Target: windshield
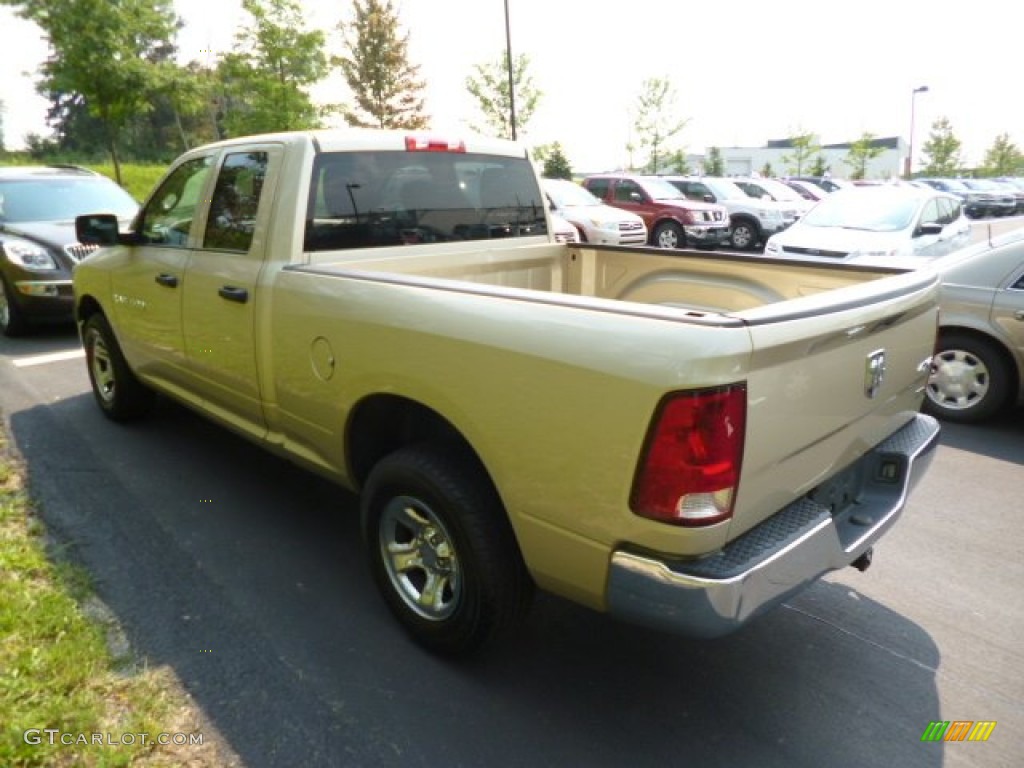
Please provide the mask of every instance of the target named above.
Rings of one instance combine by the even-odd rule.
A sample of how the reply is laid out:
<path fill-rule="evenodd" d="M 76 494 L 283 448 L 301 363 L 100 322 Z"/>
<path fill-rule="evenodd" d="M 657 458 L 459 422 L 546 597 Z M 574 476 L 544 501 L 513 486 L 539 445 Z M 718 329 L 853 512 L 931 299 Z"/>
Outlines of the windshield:
<path fill-rule="evenodd" d="M 684 194 L 677 189 L 674 185 L 667 181 L 659 178 L 645 178 L 640 182 L 643 188 L 652 199 L 659 200 L 665 200 L 686 199 Z"/>
<path fill-rule="evenodd" d="M 750 196 L 745 192 L 733 181 L 721 179 L 703 179 L 704 182 L 713 192 L 718 201 L 733 199 L 747 200 Z"/>
<path fill-rule="evenodd" d="M 890 232 L 902 230 L 909 226 L 916 213 L 921 198 L 879 194 L 875 190 L 869 188 L 865 190 L 852 190 L 848 192 L 837 192 L 824 199 L 802 218 L 802 223 L 809 226 L 842 228 L 880 232 Z"/>
<path fill-rule="evenodd" d="M 581 186 L 573 182 L 565 181 L 543 180 L 545 190 L 556 206 L 560 208 L 567 207 L 602 205 L 601 201 Z"/>
<path fill-rule="evenodd" d="M 0 222 L 17 223 L 51 221 L 69 221 L 80 215 L 90 213 L 111 213 L 123 219 L 132 218 L 135 214 L 138 206 L 135 200 L 119 186 L 102 177 L 74 178 L 50 177 L 44 179 L 0 180 Z"/>
<path fill-rule="evenodd" d="M 749 183 L 755 191 L 754 197 L 761 197 L 765 192 L 773 199 L 777 201 L 800 201 L 804 199 L 801 196 L 789 187 L 779 182 L 769 179 L 760 179 Z M 760 188 L 764 192 L 757 192 L 755 188 Z"/>

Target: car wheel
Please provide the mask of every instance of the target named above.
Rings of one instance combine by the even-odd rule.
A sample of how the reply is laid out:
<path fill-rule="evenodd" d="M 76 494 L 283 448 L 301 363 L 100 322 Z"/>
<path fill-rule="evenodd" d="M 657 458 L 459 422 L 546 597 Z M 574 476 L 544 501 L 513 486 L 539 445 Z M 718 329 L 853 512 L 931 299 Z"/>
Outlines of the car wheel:
<path fill-rule="evenodd" d="M 8 282 L 5 278 L 0 277 L 0 333 L 9 337 L 15 337 L 21 335 L 26 331 L 28 323 L 23 312 L 17 304 L 10 289 Z"/>
<path fill-rule="evenodd" d="M 100 408 L 107 417 L 115 421 L 127 421 L 145 414 L 153 405 L 156 396 L 137 379 L 125 360 L 123 354 L 106 318 L 101 314 L 94 314 L 88 318 L 83 327 L 82 335 L 86 356 L 87 368 L 95 398 Z"/>
<path fill-rule="evenodd" d="M 662 248 L 680 248 L 685 246 L 685 233 L 682 227 L 675 222 L 669 221 L 658 224 L 653 233 L 653 242 L 655 246 Z"/>
<path fill-rule="evenodd" d="M 926 390 L 925 410 L 935 416 L 953 422 L 969 423 L 982 421 L 994 415 L 1005 405 L 1010 394 L 1010 382 L 1009 369 L 997 348 L 986 340 L 963 334 L 950 334 L 940 337 L 933 359 L 931 375 Z"/>
<path fill-rule="evenodd" d="M 755 248 L 760 236 L 758 228 L 754 224 L 747 220 L 738 220 L 732 225 L 730 239 L 732 247 L 738 250 L 751 250 Z"/>
<path fill-rule="evenodd" d="M 438 446 L 421 445 L 404 448 L 382 459 L 371 472 L 362 495 L 363 534 L 374 579 L 388 607 L 412 638 L 430 651 L 449 656 L 464 656 L 499 638 L 523 619 L 534 589 L 498 495 L 478 463 L 460 451 Z"/>

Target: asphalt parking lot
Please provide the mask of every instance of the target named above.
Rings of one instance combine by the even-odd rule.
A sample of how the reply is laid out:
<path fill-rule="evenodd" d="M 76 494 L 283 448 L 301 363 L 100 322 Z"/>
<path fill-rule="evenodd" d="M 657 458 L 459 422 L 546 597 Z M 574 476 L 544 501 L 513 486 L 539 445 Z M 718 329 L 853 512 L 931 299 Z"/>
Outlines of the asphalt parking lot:
<path fill-rule="evenodd" d="M 431 658 L 405 640 L 375 594 L 359 545 L 352 497 L 166 402 L 150 420 L 124 428 L 103 420 L 92 399 L 74 330 L 56 328 L 19 340 L 0 339 L 0 408 L 48 525 L 95 577 L 97 589 L 150 663 L 170 666 L 247 766 L 851 766 L 1019 766 L 1024 750 L 1024 539 L 1018 490 L 1024 475 L 1024 408 L 983 427 L 946 426 L 936 460 L 894 531 L 879 544 L 871 570 L 838 572 L 734 636 L 714 641 L 688 640 L 631 627 L 551 597 L 541 597 L 517 642 L 488 657 L 457 666 Z M 995 721 L 985 743 L 922 743 L 930 722 Z"/>

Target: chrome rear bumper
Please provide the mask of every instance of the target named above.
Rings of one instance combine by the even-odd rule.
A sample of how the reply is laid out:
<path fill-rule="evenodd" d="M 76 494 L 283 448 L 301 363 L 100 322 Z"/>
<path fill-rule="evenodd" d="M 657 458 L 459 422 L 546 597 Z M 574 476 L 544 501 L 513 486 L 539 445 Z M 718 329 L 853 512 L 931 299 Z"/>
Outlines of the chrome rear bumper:
<path fill-rule="evenodd" d="M 932 461 L 940 432 L 937 421 L 927 415 L 920 414 L 841 474 L 855 478 L 858 488 L 857 501 L 836 513 L 820 501 L 819 493 L 803 497 L 730 543 L 726 548 L 712 556 L 696 561 L 674 562 L 624 550 L 613 553 L 608 588 L 608 606 L 610 614 L 629 621 L 692 636 L 713 637 L 727 634 L 812 583 L 826 572 L 848 566 L 863 555 L 897 521 L 910 492 Z"/>

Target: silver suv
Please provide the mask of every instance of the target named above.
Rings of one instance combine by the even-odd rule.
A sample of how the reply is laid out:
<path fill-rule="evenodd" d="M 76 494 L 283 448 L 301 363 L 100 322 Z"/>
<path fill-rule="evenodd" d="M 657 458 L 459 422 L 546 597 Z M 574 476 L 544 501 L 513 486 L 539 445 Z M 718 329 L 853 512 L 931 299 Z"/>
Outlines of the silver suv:
<path fill-rule="evenodd" d="M 770 236 L 785 229 L 796 217 L 783 205 L 770 200 L 756 199 L 751 197 L 730 179 L 713 177 L 698 177 L 668 176 L 664 178 L 691 200 L 717 203 L 724 206 L 729 213 L 731 230 L 730 245 L 737 250 L 752 250 L 765 243 Z"/>

